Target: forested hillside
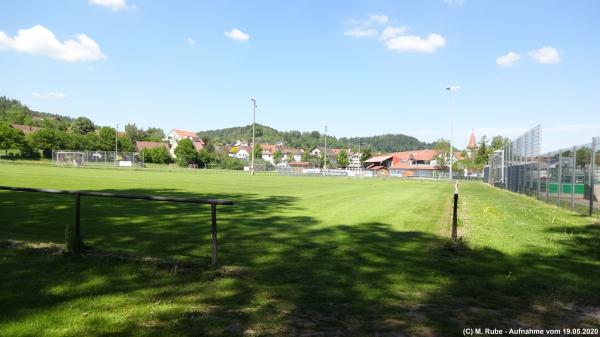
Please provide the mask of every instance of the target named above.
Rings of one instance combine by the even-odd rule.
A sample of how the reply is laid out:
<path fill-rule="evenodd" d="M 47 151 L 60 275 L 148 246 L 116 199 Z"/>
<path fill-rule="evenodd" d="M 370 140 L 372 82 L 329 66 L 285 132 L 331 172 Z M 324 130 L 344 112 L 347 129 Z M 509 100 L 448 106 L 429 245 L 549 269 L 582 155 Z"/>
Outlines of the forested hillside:
<path fill-rule="evenodd" d="M 19 124 L 42 127 L 51 127 L 63 130 L 65 130 L 73 120 L 71 117 L 35 111 L 30 109 L 19 101 L 15 99 L 10 99 L 4 96 L 0 96 L 0 122 Z"/>
<path fill-rule="evenodd" d="M 66 132 L 75 120 L 70 117 L 36 111 L 30 109 L 17 100 L 0 96 L 0 123 L 21 124 L 54 129 Z M 338 138 L 328 135 L 327 142 L 328 146 L 334 148 L 350 148 L 357 150 L 358 146 L 367 147 L 376 152 L 390 152 L 431 148 L 433 144 L 424 143 L 413 137 L 400 134 L 387 134 L 375 136 L 364 137 Z M 257 143 L 273 143 L 282 142 L 288 147 L 309 149 L 318 146 L 324 146 L 324 134 L 318 131 L 281 131 L 257 123 L 255 133 Z M 252 124 L 240 127 L 235 127 L 197 132 L 200 137 L 207 138 L 214 144 L 228 144 L 233 143 L 237 140 L 250 140 L 252 135 Z M 133 143 L 137 140 L 148 140 L 159 141 L 164 135 L 163 129 L 155 128 L 144 130 L 139 129 L 133 124 L 129 124 L 124 127 L 129 140 Z M 100 130 L 99 126 L 91 124 L 91 130 Z M 83 116 L 78 119 L 89 120 Z M 83 135 L 87 132 L 79 132 Z"/>
<path fill-rule="evenodd" d="M 413 137 L 400 134 L 388 134 L 368 137 L 337 138 L 329 135 L 327 139 L 328 146 L 342 148 L 358 148 L 359 141 L 362 147 L 369 147 L 374 151 L 389 152 L 429 148 L 433 146 L 432 144 L 424 143 Z M 279 131 L 273 128 L 258 124 L 255 131 L 256 143 L 272 143 L 283 142 L 286 146 L 305 149 L 324 145 L 324 135 L 318 131 Z M 233 143 L 237 140 L 250 140 L 252 135 L 252 125 L 240 127 L 236 127 L 213 130 L 201 131 L 197 133 L 201 137 L 207 137 L 213 141 L 225 144 Z"/>

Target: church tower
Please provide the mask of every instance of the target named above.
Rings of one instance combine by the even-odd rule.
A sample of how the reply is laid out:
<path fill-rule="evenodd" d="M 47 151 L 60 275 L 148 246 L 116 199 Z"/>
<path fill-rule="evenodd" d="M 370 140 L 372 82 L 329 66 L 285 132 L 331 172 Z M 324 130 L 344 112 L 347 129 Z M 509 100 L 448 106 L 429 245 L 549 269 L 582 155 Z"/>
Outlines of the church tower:
<path fill-rule="evenodd" d="M 469 142 L 467 146 L 467 152 L 470 158 L 473 158 L 477 149 L 476 139 L 474 133 L 474 132 L 472 129 Z"/>

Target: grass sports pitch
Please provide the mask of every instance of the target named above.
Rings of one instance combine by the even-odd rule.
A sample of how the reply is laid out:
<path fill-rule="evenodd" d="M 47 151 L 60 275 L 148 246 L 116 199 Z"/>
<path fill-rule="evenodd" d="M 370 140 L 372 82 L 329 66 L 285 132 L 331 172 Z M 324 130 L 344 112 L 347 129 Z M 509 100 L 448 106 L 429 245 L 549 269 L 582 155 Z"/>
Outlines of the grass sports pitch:
<path fill-rule="evenodd" d="M 141 261 L 123 261 L 111 256 L 66 256 L 49 249 L 42 242 L 64 243 L 66 223 L 73 223 L 73 196 L 0 191 L 0 336 L 66 336 L 99 335 L 164 336 L 457 336 L 464 327 L 498 328 L 539 327 L 543 328 L 596 327 L 600 324 L 600 226 L 598 218 L 585 217 L 477 182 L 460 183 L 459 234 L 464 239 L 461 245 L 449 245 L 453 186 L 449 182 L 346 178 L 255 176 L 236 174 L 210 174 L 194 170 L 169 171 L 65 168 L 42 165 L 0 164 L 0 185 L 231 199 L 237 205 L 219 208 L 219 266 L 210 267 L 210 209 L 206 206 L 84 197 L 82 201 L 82 234 L 86 243 L 103 251 L 155 257 L 196 265 L 192 270 L 177 270 L 175 264 L 163 265 Z M 6 244 L 10 240 L 20 240 L 28 244 Z"/>

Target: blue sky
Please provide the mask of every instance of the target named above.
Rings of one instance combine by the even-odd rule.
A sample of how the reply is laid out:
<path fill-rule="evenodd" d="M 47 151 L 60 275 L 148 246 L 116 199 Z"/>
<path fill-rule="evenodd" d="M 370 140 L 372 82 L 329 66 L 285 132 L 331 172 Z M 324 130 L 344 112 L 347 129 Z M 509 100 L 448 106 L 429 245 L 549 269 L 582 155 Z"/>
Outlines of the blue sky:
<path fill-rule="evenodd" d="M 364 136 L 387 133 L 405 133 L 427 141 L 449 136 L 452 115 L 455 145 L 465 146 L 472 128 L 477 136 L 503 134 L 511 138 L 541 122 L 543 129 L 543 151 L 589 142 L 592 136 L 600 136 L 600 24 L 596 23 L 600 7 L 599 1 L 477 1 L 473 0 L 389 1 L 185 1 L 100 0 L 38 1 L 9 1 L 3 4 L 0 21 L 0 94 L 18 99 L 35 109 L 74 116 L 89 116 L 96 124 L 111 125 L 135 122 L 138 126 L 202 130 L 251 124 L 251 97 L 258 99 L 257 122 L 283 130 L 323 130 L 325 124 L 335 136 Z M 444 88 L 449 85 L 462 87 L 453 97 Z"/>

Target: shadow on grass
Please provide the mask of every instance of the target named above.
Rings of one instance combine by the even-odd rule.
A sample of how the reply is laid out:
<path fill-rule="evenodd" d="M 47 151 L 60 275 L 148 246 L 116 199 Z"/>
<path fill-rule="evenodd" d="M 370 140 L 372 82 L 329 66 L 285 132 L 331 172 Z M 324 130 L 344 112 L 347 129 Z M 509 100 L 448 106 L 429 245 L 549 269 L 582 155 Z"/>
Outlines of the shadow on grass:
<path fill-rule="evenodd" d="M 586 326 L 585 307 L 598 307 L 600 302 L 600 273 L 598 266 L 599 226 L 550 228 L 547 233 L 559 233 L 560 254 L 535 254 L 507 255 L 495 249 L 450 246 L 447 239 L 431 233 L 395 230 L 391 224 L 373 222 L 354 225 L 339 224 L 323 225 L 311 216 L 296 216 L 293 197 L 261 197 L 250 194 L 221 194 L 213 197 L 235 200 L 237 206 L 219 208 L 220 269 L 181 274 L 135 264 L 101 260 L 37 255 L 29 251 L 4 252 L 0 270 L 0 323 L 26 321 L 31 313 L 44 314 L 69 306 L 94 308 L 93 319 L 83 320 L 78 312 L 79 325 L 98 335 L 197 335 L 325 336 L 459 336 L 463 327 L 543 327 Z M 179 259 L 208 259 L 209 208 L 146 202 L 126 202 L 87 198 L 84 202 L 84 235 L 95 245 L 159 256 L 173 256 Z M 3 212 L 1 238 L 37 240 L 62 240 L 65 221 L 71 217 L 70 200 L 61 201 L 31 194 L 0 193 L 0 204 Z M 134 307 L 145 312 L 134 318 L 115 322 L 102 317 L 102 309 L 88 303 L 105 297 L 116 298 L 124 307 Z M 126 190 L 122 193 L 191 196 L 171 190 Z M 50 228 L 60 232 L 49 239 Z M 65 216 L 56 222 L 56 214 Z M 161 303 L 169 303 L 161 311 Z"/>

